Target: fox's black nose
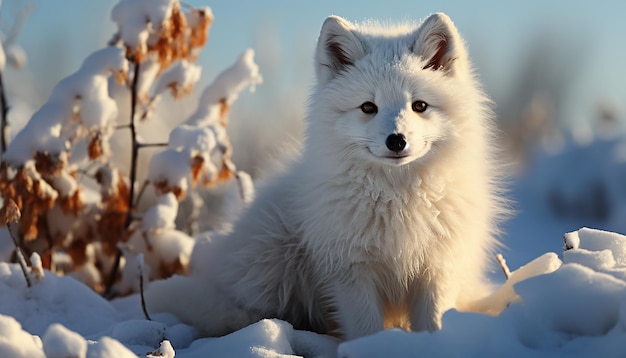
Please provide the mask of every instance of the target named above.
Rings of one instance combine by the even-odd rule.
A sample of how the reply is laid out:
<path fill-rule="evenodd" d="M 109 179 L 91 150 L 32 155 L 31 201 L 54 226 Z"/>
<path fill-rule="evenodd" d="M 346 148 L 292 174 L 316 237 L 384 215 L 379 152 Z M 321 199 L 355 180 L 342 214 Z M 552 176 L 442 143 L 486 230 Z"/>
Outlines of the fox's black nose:
<path fill-rule="evenodd" d="M 392 134 L 387 137 L 387 138 L 385 143 L 388 149 L 394 152 L 399 152 L 405 149 L 405 148 L 407 144 L 405 136 L 402 134 Z"/>

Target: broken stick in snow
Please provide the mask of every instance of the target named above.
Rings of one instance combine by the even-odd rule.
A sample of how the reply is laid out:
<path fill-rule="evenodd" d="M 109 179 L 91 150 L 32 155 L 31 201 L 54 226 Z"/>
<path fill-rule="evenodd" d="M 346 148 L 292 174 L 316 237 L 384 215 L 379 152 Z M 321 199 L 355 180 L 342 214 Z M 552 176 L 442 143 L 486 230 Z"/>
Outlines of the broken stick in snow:
<path fill-rule="evenodd" d="M 508 280 L 511 274 L 509 267 L 507 266 L 506 261 L 503 256 L 502 254 L 497 254 L 496 257 L 497 260 L 507 280 Z"/>

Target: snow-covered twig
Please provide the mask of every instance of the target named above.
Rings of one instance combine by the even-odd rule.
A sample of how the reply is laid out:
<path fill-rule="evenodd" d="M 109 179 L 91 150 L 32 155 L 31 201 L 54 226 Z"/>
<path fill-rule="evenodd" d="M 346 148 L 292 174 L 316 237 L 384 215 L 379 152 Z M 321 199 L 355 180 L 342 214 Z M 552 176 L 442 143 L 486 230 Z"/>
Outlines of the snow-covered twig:
<path fill-rule="evenodd" d="M 31 269 L 30 274 L 34 277 L 36 281 L 41 281 L 44 277 L 44 272 L 41 257 L 37 252 L 33 252 L 31 255 L 30 259 Z"/>
<path fill-rule="evenodd" d="M 509 268 L 506 263 L 506 261 L 503 256 L 502 254 L 498 254 L 497 253 L 496 258 L 504 274 L 506 279 L 508 280 L 511 274 L 511 272 Z"/>

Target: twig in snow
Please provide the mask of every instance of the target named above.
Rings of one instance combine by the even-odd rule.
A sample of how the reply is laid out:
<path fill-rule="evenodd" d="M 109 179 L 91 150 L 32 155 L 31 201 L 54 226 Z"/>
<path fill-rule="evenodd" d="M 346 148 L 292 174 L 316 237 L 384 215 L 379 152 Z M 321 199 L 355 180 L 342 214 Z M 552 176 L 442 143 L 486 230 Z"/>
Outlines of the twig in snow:
<path fill-rule="evenodd" d="M 22 252 L 18 239 L 15 237 L 19 235 L 19 227 L 18 225 L 21 218 L 21 213 L 16 203 L 10 198 L 8 203 L 0 214 L 0 220 L 7 225 L 8 232 L 12 239 L 15 246 L 15 250 L 16 256 L 28 286 L 31 287 L 30 279 L 26 267 L 26 261 Z"/>
<path fill-rule="evenodd" d="M 496 258 L 504 274 L 506 279 L 508 280 L 511 274 L 510 270 L 506 263 L 506 261 L 503 256 L 502 254 L 498 254 L 497 253 Z"/>
<path fill-rule="evenodd" d="M 44 272 L 40 255 L 36 252 L 33 252 L 30 258 L 31 269 L 30 271 L 31 275 L 35 278 L 36 281 L 41 281 L 44 277 L 45 276 Z"/>
<path fill-rule="evenodd" d="M 143 278 L 144 274 L 143 271 L 143 266 L 144 261 L 143 258 L 143 254 L 139 254 L 137 257 L 138 268 L 139 272 L 139 286 L 141 301 L 142 310 L 146 319 L 150 321 L 152 320 L 147 310 L 145 302 Z"/>

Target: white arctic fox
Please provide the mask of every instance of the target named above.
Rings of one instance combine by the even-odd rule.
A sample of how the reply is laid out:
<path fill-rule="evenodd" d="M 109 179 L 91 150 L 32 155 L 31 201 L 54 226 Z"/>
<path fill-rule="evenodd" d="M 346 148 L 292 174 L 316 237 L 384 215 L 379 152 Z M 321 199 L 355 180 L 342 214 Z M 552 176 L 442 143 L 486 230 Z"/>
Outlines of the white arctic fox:
<path fill-rule="evenodd" d="M 261 189 L 256 200 L 242 215 L 229 235 L 197 247 L 196 258 L 203 257 L 190 278 L 179 278 L 179 289 L 174 282 L 168 287 L 182 296 L 170 303 L 153 290 L 151 301 L 157 309 L 170 309 L 211 335 L 225 334 L 264 318 L 281 318 L 300 328 L 335 334 L 347 339 L 371 334 L 388 327 L 433 331 L 440 328 L 443 312 L 453 307 L 462 310 L 477 309 L 473 304 L 488 293 L 484 270 L 494 260 L 490 254 L 497 242 L 493 235 L 504 207 L 498 184 L 499 173 L 494 158 L 490 104 L 474 77 L 463 41 L 451 20 L 445 14 L 434 14 L 418 25 L 386 26 L 356 25 L 333 15 L 324 22 L 315 54 L 317 82 L 310 101 L 303 154 L 283 174 Z M 185 303 L 184 284 L 206 292 Z"/>

